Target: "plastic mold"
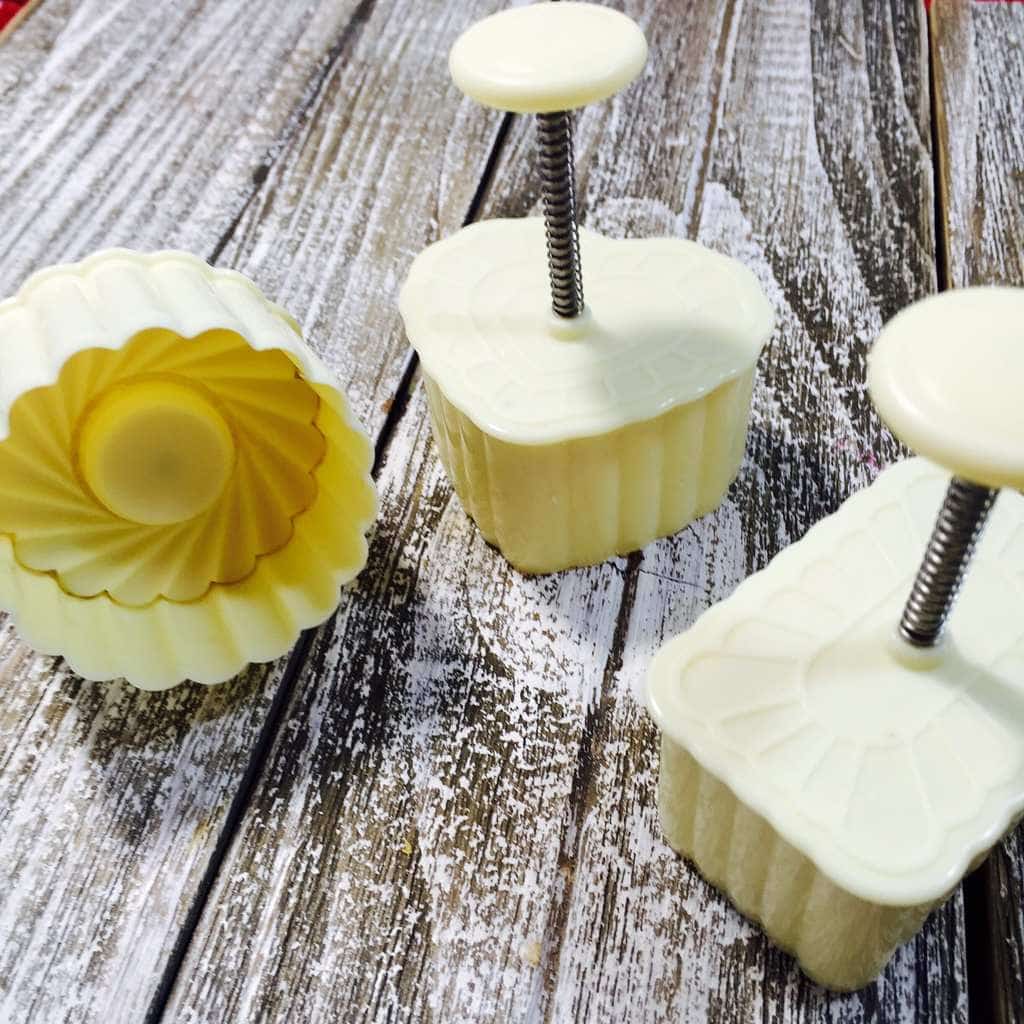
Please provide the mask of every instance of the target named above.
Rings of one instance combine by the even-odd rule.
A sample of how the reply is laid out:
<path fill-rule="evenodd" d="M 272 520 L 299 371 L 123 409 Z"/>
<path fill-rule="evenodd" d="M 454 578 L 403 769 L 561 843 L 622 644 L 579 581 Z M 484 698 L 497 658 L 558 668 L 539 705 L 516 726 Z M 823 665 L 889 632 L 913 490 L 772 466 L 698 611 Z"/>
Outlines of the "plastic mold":
<path fill-rule="evenodd" d="M 806 972 L 829 988 L 852 989 L 865 985 L 1024 811 L 1024 497 L 1006 492 L 993 507 L 989 486 L 1024 483 L 1024 424 L 1007 370 L 1024 354 L 1024 291 L 983 289 L 946 293 L 913 306 L 889 323 L 871 353 L 869 379 L 879 411 L 901 436 L 958 475 L 919 458 L 896 465 L 844 505 L 659 652 L 649 673 L 649 706 L 662 731 L 660 809 L 668 840 L 799 961 Z M 976 544 L 976 558 L 953 617 L 949 616 Z M 955 359 L 955 343 L 976 340 Z"/>
<path fill-rule="evenodd" d="M 302 341 L 297 324 L 238 273 L 213 269 L 191 254 L 170 252 L 147 255 L 112 249 L 73 265 L 36 273 L 0 310 L 0 604 L 12 612 L 24 639 L 43 652 L 63 655 L 78 673 L 93 680 L 122 676 L 143 689 L 162 689 L 189 678 L 208 684 L 227 679 L 249 662 L 276 659 L 292 645 L 302 629 L 321 623 L 336 607 L 340 587 L 360 570 L 366 559 L 365 533 L 376 512 L 371 446 L 325 367 Z"/>
<path fill-rule="evenodd" d="M 736 262 L 683 239 L 612 240 L 581 230 L 581 244 L 593 296 L 583 324 L 553 325 L 547 301 L 543 221 L 531 219 L 483 221 L 426 250 L 414 265 L 402 294 L 401 310 L 423 363 L 434 432 L 442 460 L 462 502 L 483 533 L 518 568 L 532 573 L 597 562 L 673 532 L 718 505 L 742 460 L 755 363 L 772 317 L 754 275 Z M 576 328 L 579 336 L 567 339 L 552 334 Z"/>
<path fill-rule="evenodd" d="M 670 534 L 717 506 L 738 470 L 744 448 L 754 368 L 774 325 L 773 312 L 754 276 L 741 263 L 680 239 L 611 240 L 577 228 L 568 108 L 606 98 L 637 76 L 646 60 L 646 45 L 638 26 L 621 13 L 585 3 L 539 3 L 498 13 L 470 28 L 454 45 L 449 63 L 456 82 L 473 98 L 501 109 L 537 113 L 545 218 L 478 222 L 427 248 L 414 262 L 399 301 L 409 338 L 422 360 L 434 435 L 443 463 L 464 507 L 486 537 L 521 571 L 540 573 L 599 562 Z"/>

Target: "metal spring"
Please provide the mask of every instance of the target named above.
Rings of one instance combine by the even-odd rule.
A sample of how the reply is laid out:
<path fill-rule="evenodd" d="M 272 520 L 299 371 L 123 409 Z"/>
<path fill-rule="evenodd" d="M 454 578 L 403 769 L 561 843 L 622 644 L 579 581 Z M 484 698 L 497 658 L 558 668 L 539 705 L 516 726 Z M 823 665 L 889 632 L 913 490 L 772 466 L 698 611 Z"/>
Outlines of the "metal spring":
<path fill-rule="evenodd" d="M 903 639 L 916 647 L 931 647 L 938 641 L 957 596 L 968 564 L 997 492 L 955 477 L 949 487 L 900 622 L 899 631 Z"/>
<path fill-rule="evenodd" d="M 566 111 L 537 114 L 540 165 L 551 293 L 554 312 L 561 317 L 572 318 L 583 312 L 584 304 L 577 213 L 571 115 Z"/>

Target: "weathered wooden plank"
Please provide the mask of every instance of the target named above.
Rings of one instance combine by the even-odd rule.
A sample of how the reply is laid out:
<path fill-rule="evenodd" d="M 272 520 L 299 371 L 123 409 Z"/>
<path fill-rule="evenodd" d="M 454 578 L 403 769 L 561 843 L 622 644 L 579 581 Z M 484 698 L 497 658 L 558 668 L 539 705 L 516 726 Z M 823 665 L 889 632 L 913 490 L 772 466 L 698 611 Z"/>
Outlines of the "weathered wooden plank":
<path fill-rule="evenodd" d="M 348 384 L 358 413 L 375 432 L 385 423 L 385 402 L 404 372 L 391 331 L 358 292 L 384 296 L 432 227 L 452 231 L 466 215 L 501 119 L 465 122 L 458 95 L 432 57 L 447 46 L 458 26 L 440 4 L 387 0 L 307 5 L 192 2 L 172 5 L 48 1 L 2 45 L 21 60 L 20 80 L 0 121 L 0 164 L 7 189 L 0 215 L 0 271 L 5 292 L 34 264 L 72 257 L 103 244 L 180 245 L 211 257 L 222 253 L 296 311 L 313 344 Z M 4 624 L 0 633 L 0 673 L 6 696 L 0 722 L 0 859 L 5 868 L 0 907 L 0 1018 L 7 1020 L 140 1020 L 150 1005 L 248 769 L 274 725 L 274 698 L 285 680 L 283 665 L 255 670 L 220 688 L 187 685 L 163 695 L 143 695 L 122 684 L 93 686 L 72 678 L 60 663 L 31 655 Z M 384 232 L 404 187 L 410 219 L 398 232 Z M 334 245 L 344 225 L 356 226 L 364 245 Z M 251 229 L 250 211 L 272 193 L 259 215 L 262 230 Z"/>
<path fill-rule="evenodd" d="M 938 914 L 877 985 L 854 997 L 830 998 L 805 980 L 662 844 L 654 810 L 655 733 L 629 694 L 655 647 L 869 477 L 896 449 L 871 412 L 861 387 L 864 347 L 886 316 L 935 285 L 926 57 L 921 14 L 872 4 L 853 12 L 837 3 L 812 12 L 796 1 L 767 6 L 627 3 L 649 34 L 653 60 L 635 92 L 583 114 L 576 135 L 585 222 L 607 232 L 693 234 L 752 263 L 781 310 L 781 327 L 765 361 L 747 465 L 728 502 L 716 516 L 635 558 L 537 580 L 520 577 L 482 543 L 449 491 L 427 438 L 422 397 L 416 393 L 392 442 L 382 474 L 384 510 L 359 595 L 318 644 L 185 961 L 167 1016 L 174 1020 L 290 1015 L 306 1020 L 638 1019 L 731 1020 L 965 1020 L 966 1002 L 960 898 Z M 530 125 L 516 122 L 483 214 L 521 214 L 537 204 Z"/>
<path fill-rule="evenodd" d="M 98 5 L 46 0 L 3 44 L 4 117 L 0 123 L 0 162 L 5 198 L 0 236 L 0 293 L 9 294 L 31 270 L 55 260 L 72 259 L 108 244 L 153 247 L 215 241 L 225 232 L 254 189 L 253 179 L 287 130 L 294 110 L 307 100 L 332 44 L 352 17 L 355 1 L 289 13 L 269 4 L 191 2 L 165 6 L 157 15 L 152 5 L 130 0 Z"/>
<path fill-rule="evenodd" d="M 679 537 L 648 547 L 639 566 L 622 668 L 609 682 L 597 728 L 563 946 L 556 965 L 553 1019 L 793 1020 L 967 1020 L 965 960 L 960 896 L 934 915 L 917 941 L 900 951 L 877 984 L 851 996 L 833 996 L 814 986 L 662 842 L 655 804 L 657 773 L 656 732 L 633 701 L 654 650 L 868 480 L 897 450 L 870 410 L 863 388 L 865 351 L 881 324 L 897 309 L 935 287 L 927 65 L 922 9 L 870 2 L 859 5 L 794 3 L 737 8 L 723 87 L 722 111 L 696 225 L 699 240 L 743 259 L 757 271 L 780 313 L 780 327 L 761 365 L 747 461 L 724 506 Z"/>
<path fill-rule="evenodd" d="M 283 146 L 261 192 L 245 210 L 221 258 L 231 266 L 244 261 L 244 269 L 300 319 L 306 336 L 319 341 L 323 357 L 345 384 L 350 400 L 373 434 L 379 431 L 409 360 L 408 347 L 396 321 L 396 295 L 412 257 L 441 230 L 454 230 L 466 217 L 503 120 L 496 112 L 481 118 L 451 84 L 437 54 L 444 51 L 467 20 L 491 12 L 501 0 L 480 0 L 440 15 L 441 3 L 415 5 L 406 1 L 375 6 L 350 53 L 324 85 L 315 111 Z"/>
<path fill-rule="evenodd" d="M 45 53 L 53 44 L 66 20 L 67 4 L 54 3 L 45 11 L 41 10 L 40 0 L 32 0 L 23 6 L 14 22 L 9 22 L 4 34 L 0 37 L 3 59 L 0 63 L 0 101 L 8 104 L 13 101 L 16 90 L 24 89 L 44 62 Z M 17 28 L 20 33 L 32 19 L 33 25 L 32 32 L 27 32 L 17 47 L 3 45 Z"/>
<path fill-rule="evenodd" d="M 930 17 L 939 115 L 937 135 L 942 172 L 941 221 L 945 236 L 945 287 L 985 284 L 1024 285 L 1024 209 L 1020 200 L 1024 176 L 1024 122 L 1021 118 L 1020 93 L 1024 84 L 1024 9 L 1017 4 L 935 3 Z M 1000 1024 L 1024 1021 L 1024 833 L 1019 827 L 986 862 L 971 893 L 982 903 L 968 918 L 974 927 L 968 941 L 980 950 L 972 980 L 983 1016 Z"/>
<path fill-rule="evenodd" d="M 995 283 L 1020 285 L 1024 280 L 1024 212 L 1019 195 L 1024 171 L 1024 126 L 1020 114 L 1020 87 L 1024 77 L 1024 9 L 1017 4 L 956 2 L 934 5 L 931 15 L 938 111 L 938 131 L 943 183 L 942 209 L 946 238 L 948 287 Z"/>
<path fill-rule="evenodd" d="M 484 544 L 450 492 L 428 440 L 422 396 L 417 392 L 389 450 L 382 476 L 383 509 L 368 568 L 352 604 L 315 650 L 309 671 L 298 683 L 284 728 L 189 952 L 167 1016 L 173 1020 L 244 1017 L 260 1006 L 269 1014 L 315 1021 L 339 1019 L 530 1019 L 549 1002 L 542 969 L 569 866 L 561 857 L 602 679 L 622 644 L 617 629 L 625 561 L 536 580 L 521 577 Z M 682 214 L 673 194 L 680 180 L 696 195 L 714 106 L 714 70 L 726 23 L 714 4 L 681 8 L 649 3 L 631 5 L 648 28 L 655 57 L 637 91 L 587 111 L 576 131 L 587 220 L 617 235 L 637 230 L 636 214 L 656 207 L 669 222 Z M 530 123 L 515 124 L 514 158 L 502 164 L 482 214 L 522 214 L 537 204 Z M 668 156 L 651 177 L 649 136 L 661 122 L 673 126 Z M 491 115 L 470 107 L 470 116 L 481 121 Z M 313 822 L 312 841 L 300 823 Z M 433 57 L 443 72 L 444 50 Z"/>
<path fill-rule="evenodd" d="M 373 543 L 370 566 L 330 634 L 318 643 L 256 797 L 190 949 L 167 1019 L 246 1019 L 259 1009 L 269 1018 L 313 1021 L 433 1018 L 449 1020 L 519 1019 L 537 995 L 530 944 L 543 934 L 565 805 L 571 789 L 577 750 L 566 738 L 579 730 L 581 706 L 600 679 L 615 627 L 622 566 L 540 579 L 511 578 L 496 565 L 494 554 L 466 524 L 430 447 L 422 393 L 418 390 L 392 444 L 382 475 L 383 516 Z"/>

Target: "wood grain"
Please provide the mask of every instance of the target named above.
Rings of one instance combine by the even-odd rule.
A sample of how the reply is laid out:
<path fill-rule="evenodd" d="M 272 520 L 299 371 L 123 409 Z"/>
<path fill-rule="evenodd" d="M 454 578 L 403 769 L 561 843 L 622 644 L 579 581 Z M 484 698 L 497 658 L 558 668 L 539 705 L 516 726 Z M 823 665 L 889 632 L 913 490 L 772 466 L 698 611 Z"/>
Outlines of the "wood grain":
<path fill-rule="evenodd" d="M 659 4 L 627 3 L 651 40 L 652 60 L 640 83 L 623 97 L 585 111 L 576 128 L 584 222 L 611 234 L 662 233 L 694 236 L 751 263 L 780 311 L 780 326 L 763 363 L 747 463 L 726 504 L 714 516 L 628 560 L 536 580 L 513 573 L 465 519 L 437 464 L 417 390 L 385 454 L 382 517 L 357 595 L 318 641 L 185 960 L 167 1019 L 498 1020 L 966 1021 L 962 902 L 957 894 L 876 984 L 853 996 L 831 997 L 813 986 L 664 846 L 654 813 L 655 733 L 631 695 L 655 647 L 869 478 L 898 451 L 871 411 L 862 386 L 864 349 L 886 317 L 936 286 L 926 49 L 922 12 L 884 4 Z M 520 214 L 537 207 L 530 124 L 516 121 L 481 214 Z"/>
<path fill-rule="evenodd" d="M 945 236 L 945 287 L 985 284 L 1024 285 L 1024 208 L 1020 202 L 1024 179 L 1024 130 L 1020 102 L 1024 71 L 1024 7 L 1005 4 L 938 3 L 932 8 L 931 23 L 939 117 L 936 122 L 943 182 L 941 221 Z M 1003 1024 L 1024 1022 L 1024 832 L 1019 827 L 993 854 L 978 873 L 971 893 L 979 902 L 969 919 L 973 926 L 969 940 L 978 951 L 972 976 L 982 1017 Z"/>
<path fill-rule="evenodd" d="M 883 322 L 899 308 L 935 287 L 927 65 L 922 12 L 896 5 L 792 5 L 737 9 L 735 35 L 724 76 L 726 93 L 694 229 L 700 241 L 736 256 L 755 269 L 779 311 L 780 325 L 761 366 L 746 464 L 726 503 L 691 529 L 645 550 L 639 568 L 621 669 L 610 679 L 597 729 L 576 860 L 575 885 L 555 982 L 553 1019 L 752 1020 L 966 1020 L 967 1004 L 961 899 L 958 894 L 893 961 L 878 983 L 850 996 L 830 996 L 808 980 L 662 844 L 655 806 L 657 759 L 654 730 L 632 701 L 655 649 L 860 486 L 898 453 L 868 405 L 863 387 L 865 350 Z"/>
<path fill-rule="evenodd" d="M 250 272 L 305 323 L 312 343 L 346 382 L 359 415 L 376 433 L 404 370 L 404 356 L 379 314 L 403 267 L 434 229 L 452 230 L 465 218 L 501 120 L 465 122 L 459 98 L 433 60 L 458 30 L 440 3 L 364 2 L 297 4 L 107 2 L 47 0 L 2 45 L 1 79 L 7 88 L 0 130 L 0 174 L 6 186 L 0 217 L 0 294 L 10 291 L 30 269 L 105 245 L 182 246 Z M 283 665 L 256 668 L 221 688 L 186 685 L 161 696 L 141 694 L 126 685 L 84 685 L 58 662 L 28 652 L 5 622 L 0 628 L 0 677 L 7 695 L 0 716 L 0 922 L 0 1018 L 6 1021 L 139 1021 L 158 1000 L 161 976 L 175 967 L 174 953 L 222 836 L 277 724 L 277 702 L 292 680 Z M 402 232 L 381 232 L 380 220 L 391 220 L 402 189 L 409 218 Z M 258 207 L 269 235 L 250 229 L 250 212 Z"/>
<path fill-rule="evenodd" d="M 482 541 L 450 492 L 430 443 L 423 396 L 417 391 L 389 448 L 381 477 L 383 508 L 370 562 L 350 611 L 319 644 L 297 690 L 279 741 L 193 941 L 168 1013 L 169 1020 L 242 1019 L 256 1010 L 313 1021 L 375 1019 L 534 1020 L 550 1002 L 546 965 L 558 943 L 559 903 L 573 865 L 562 856 L 575 827 L 573 811 L 603 679 L 619 655 L 625 561 L 540 579 L 522 578 Z M 702 59 L 672 61 L 645 73 L 644 88 L 587 111 L 576 132 L 581 165 L 606 144 L 627 171 L 593 193 L 609 197 L 602 226 L 618 233 L 652 229 L 651 212 L 664 221 L 678 179 L 697 182 L 714 106 L 715 63 L 725 22 L 711 4 L 688 12 L 634 5 L 656 52 L 677 53 L 688 44 Z M 525 214 L 537 201 L 530 122 L 515 125 L 512 158 L 498 170 L 482 215 Z M 647 137 L 659 117 L 680 128 L 668 161 L 652 176 Z M 314 843 L 296 825 L 301 821 L 317 822 Z"/>

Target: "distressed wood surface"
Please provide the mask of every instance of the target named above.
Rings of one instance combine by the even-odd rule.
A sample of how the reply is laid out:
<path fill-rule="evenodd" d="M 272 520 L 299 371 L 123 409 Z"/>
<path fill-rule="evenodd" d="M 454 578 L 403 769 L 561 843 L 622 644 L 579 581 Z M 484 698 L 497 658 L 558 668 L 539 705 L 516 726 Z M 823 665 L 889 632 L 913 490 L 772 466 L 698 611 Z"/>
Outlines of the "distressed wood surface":
<path fill-rule="evenodd" d="M 30 269 L 116 243 L 142 248 L 181 246 L 249 272 L 302 320 L 313 344 L 343 380 L 364 423 L 378 433 L 405 368 L 387 298 L 412 254 L 439 230 L 452 231 L 465 218 L 501 120 L 466 120 L 461 100 L 434 56 L 447 48 L 463 21 L 494 7 L 485 3 L 453 15 L 442 4 L 391 1 L 299 4 L 105 2 L 46 0 L 0 44 L 0 171 L 5 201 L 0 209 L 0 294 L 11 292 Z M 137 1021 L 162 1011 L 162 980 L 174 978 L 179 944 L 200 904 L 224 834 L 229 833 L 299 663 L 256 668 L 221 688 L 186 685 L 163 695 L 142 694 L 124 684 L 83 685 L 58 661 L 35 656 L 16 640 L 9 623 L 0 623 L 0 677 L 6 696 L 0 716 L 0 1015 L 3 1021 Z M 254 208 L 269 235 L 249 228 Z"/>
<path fill-rule="evenodd" d="M 585 223 L 614 235 L 655 232 L 694 236 L 751 264 L 780 311 L 780 326 L 762 364 L 747 462 L 726 503 L 714 516 L 628 560 L 536 580 L 513 573 L 467 522 L 437 463 L 417 387 L 387 446 L 381 473 L 383 510 L 356 596 L 320 636 L 291 696 L 281 729 L 191 941 L 166 1019 L 432 1020 L 967 1021 L 963 904 L 958 892 L 875 984 L 852 996 L 834 997 L 813 986 L 663 844 L 654 809 L 657 737 L 632 696 L 653 650 L 898 454 L 871 411 L 862 385 L 865 348 L 888 316 L 936 286 L 927 55 L 923 9 L 885 4 L 656 4 L 637 0 L 624 6 L 645 25 L 653 57 L 640 83 L 619 99 L 584 112 L 576 136 Z M 537 206 L 530 124 L 515 121 L 480 215 L 521 214 Z"/>
<path fill-rule="evenodd" d="M 936 286 L 926 50 L 918 4 L 627 2 L 649 35 L 653 59 L 637 87 L 581 118 L 578 155 L 585 222 L 612 235 L 664 233 L 695 237 L 752 265 L 780 312 L 780 326 L 762 363 L 747 461 L 716 515 L 626 561 L 536 580 L 512 573 L 465 519 L 436 460 L 394 308 L 394 292 L 414 252 L 473 212 L 519 215 L 537 207 L 530 125 L 517 120 L 506 140 L 499 117 L 460 100 L 446 81 L 443 56 L 456 32 L 499 2 L 458 5 L 397 0 L 301 4 L 45 0 L 0 46 L 1 295 L 34 267 L 109 244 L 180 245 L 247 272 L 294 311 L 381 441 L 383 506 L 366 571 L 328 628 L 288 664 L 255 670 L 214 691 L 188 685 L 163 696 L 81 683 L 58 662 L 33 656 L 0 621 L 0 865 L 0 1019 L 9 1020 L 250 1020 L 469 1020 L 966 1021 L 964 905 L 958 892 L 870 989 L 835 998 L 814 987 L 662 843 L 654 809 L 656 734 L 633 698 L 652 651 L 897 454 L 872 413 L 862 385 L 865 346 L 895 309 Z M 1003 15 L 959 6 L 938 18 L 949 212 L 941 263 L 956 282 L 1020 278 L 1020 135 L 1012 104 L 1023 71 Z M 1020 1007 L 1022 853 L 1019 832 L 984 877 L 983 909 L 998 935 L 981 961 L 990 995 L 972 993 L 972 1018 Z M 503 151 L 492 186 L 477 191 L 495 151 Z"/>
<path fill-rule="evenodd" d="M 945 235 L 945 287 L 985 284 L 1024 285 L 1024 119 L 1020 110 L 1024 81 L 1024 7 L 1015 4 L 939 3 L 933 7 L 931 16 L 938 112 L 937 125 L 943 186 L 942 223 Z M 978 905 L 971 909 L 972 943 L 977 943 L 976 969 L 972 970 L 980 1018 L 1003 1024 L 1024 1022 L 1024 831 L 1019 826 L 977 873 L 971 893 Z"/>
<path fill-rule="evenodd" d="M 650 657 L 659 646 L 869 480 L 899 452 L 872 412 L 863 387 L 865 353 L 882 323 L 898 309 L 935 288 L 927 60 L 922 10 L 883 3 L 816 5 L 791 4 L 738 9 L 734 43 L 724 76 L 728 84 L 695 229 L 699 240 L 743 260 L 757 272 L 779 313 L 779 328 L 760 366 L 747 458 L 739 478 L 722 508 L 675 538 L 647 548 L 639 565 L 622 667 L 609 682 L 597 728 L 576 860 L 575 888 L 556 980 L 554 1018 L 613 1019 L 635 1006 L 638 1020 L 967 1020 L 964 934 L 960 892 L 930 920 L 916 941 L 901 949 L 877 983 L 850 996 L 834 996 L 809 983 L 779 951 L 663 845 L 655 808 L 657 758 L 655 730 L 629 696 L 640 688 Z"/>

